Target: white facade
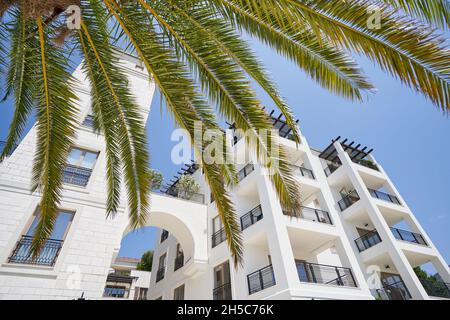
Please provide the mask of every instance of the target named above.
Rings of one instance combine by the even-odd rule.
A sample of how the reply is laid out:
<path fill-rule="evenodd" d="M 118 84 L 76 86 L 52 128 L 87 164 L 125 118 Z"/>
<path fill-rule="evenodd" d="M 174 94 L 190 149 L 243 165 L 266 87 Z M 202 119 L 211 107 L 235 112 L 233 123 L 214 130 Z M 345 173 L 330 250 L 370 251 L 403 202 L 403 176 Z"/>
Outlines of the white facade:
<path fill-rule="evenodd" d="M 216 298 L 249 299 L 374 299 L 382 285 L 374 280 L 374 267 L 384 280 L 384 290 L 379 291 L 380 296 L 392 298 L 407 287 L 408 297 L 415 299 L 430 299 L 429 295 L 413 272 L 413 267 L 432 261 L 444 282 L 450 283 L 450 274 L 448 266 L 407 206 L 380 165 L 369 155 L 370 160 L 377 166 L 376 170 L 354 163 L 339 141 L 333 145 L 340 162 L 339 168 L 327 177 L 324 171 L 329 165 L 309 145 L 304 136 L 298 148 L 293 141 L 281 138 L 296 172 L 302 190 L 304 210 L 299 218 L 285 216 L 271 184 L 263 169 L 252 159 L 253 167 L 241 165 L 237 169 L 246 168 L 246 173 L 232 193 L 237 212 L 243 219 L 244 266 L 236 268 L 230 263 L 230 256 L 218 223 L 212 223 L 217 213 L 208 188 L 203 179 L 201 168 L 192 173 L 200 185 L 203 196 L 191 201 L 153 193 L 148 224 L 169 231 L 169 237 L 160 243 L 155 250 L 148 299 L 212 299 Z M 124 199 L 116 216 L 105 220 L 105 150 L 103 137 L 80 125 L 75 147 L 85 151 L 76 154 L 76 167 L 92 154 L 97 155 L 86 184 L 75 179 L 64 186 L 61 209 L 67 219 L 64 230 L 54 242 L 49 241 L 49 260 L 42 259 L 44 263 L 29 263 L 21 250 L 26 246 L 27 235 L 39 202 L 39 193 L 30 193 L 31 170 L 35 144 L 35 128 L 31 130 L 12 155 L 0 165 L 0 299 L 77 299 L 83 292 L 86 299 L 102 299 L 108 273 L 119 252 L 121 240 L 129 230 Z M 146 120 L 155 87 L 136 59 L 123 54 L 122 61 L 129 75 L 130 84 Z M 80 98 L 80 124 L 89 113 L 89 89 L 79 68 L 74 75 L 81 82 L 77 92 Z M 420 233 L 419 243 L 397 240 L 390 227 L 404 220 L 414 233 L 402 233 L 408 240 Z M 378 237 L 373 233 L 362 242 L 368 248 L 360 253 L 355 241 L 363 232 L 377 229 Z M 373 194 L 386 198 L 385 194 L 369 193 L 368 188 L 378 190 L 382 187 L 395 197 L 388 198 L 389 202 L 373 198 Z M 240 139 L 233 148 L 237 154 L 243 154 L 244 139 Z M 350 192 L 356 190 L 359 200 L 349 197 L 341 201 L 343 191 Z M 400 285 L 397 277 L 388 277 L 387 273 L 401 276 Z M 400 204 L 391 202 L 397 198 Z"/>

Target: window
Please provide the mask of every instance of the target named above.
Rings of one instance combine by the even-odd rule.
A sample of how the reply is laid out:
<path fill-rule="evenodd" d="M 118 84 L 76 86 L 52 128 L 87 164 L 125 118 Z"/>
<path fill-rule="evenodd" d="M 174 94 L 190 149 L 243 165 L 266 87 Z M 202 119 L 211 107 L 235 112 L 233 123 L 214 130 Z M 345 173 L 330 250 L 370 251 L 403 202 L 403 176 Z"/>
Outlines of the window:
<path fill-rule="evenodd" d="M 167 257 L 166 253 L 165 253 L 159 257 L 159 261 L 157 273 L 156 278 L 156 282 L 157 282 L 163 279 L 165 274 L 166 261 L 166 257 Z"/>
<path fill-rule="evenodd" d="M 174 263 L 174 271 L 175 271 L 181 268 L 184 264 L 184 254 L 181 246 L 180 243 L 178 243 L 176 249 L 176 255 Z"/>
<path fill-rule="evenodd" d="M 30 255 L 31 244 L 34 231 L 39 221 L 39 211 L 37 211 L 33 216 L 31 223 L 27 231 L 17 243 L 15 248 L 9 258 L 10 263 L 30 264 L 50 266 L 53 266 L 61 249 L 63 241 L 66 235 L 70 225 L 73 219 L 74 213 L 65 211 L 59 211 L 56 217 L 55 226 L 49 238 L 46 240 L 40 253 L 34 260 Z"/>
<path fill-rule="evenodd" d="M 128 298 L 129 291 L 128 290 L 126 287 L 122 286 L 107 285 L 105 288 L 103 296 L 105 297 L 122 298 Z"/>
<path fill-rule="evenodd" d="M 88 114 L 84 119 L 82 123 L 82 125 L 83 127 L 92 128 L 94 127 L 94 116 L 92 114 Z"/>
<path fill-rule="evenodd" d="M 230 274 L 229 263 L 228 261 L 214 268 L 214 283 L 213 296 L 213 300 L 232 300 L 231 287 L 231 281 Z"/>
<path fill-rule="evenodd" d="M 216 216 L 212 221 L 212 238 L 211 236 L 212 244 L 212 248 L 216 247 L 218 245 L 226 240 L 226 234 L 221 220 L 219 216 Z"/>
<path fill-rule="evenodd" d="M 176 300 L 184 300 L 184 296 L 185 286 L 184 284 L 178 287 L 174 290 L 174 295 L 173 299 Z"/>
<path fill-rule="evenodd" d="M 63 183 L 70 184 L 83 187 L 87 186 L 89 179 L 92 173 L 93 168 L 97 160 L 98 156 L 98 152 L 94 152 L 81 149 L 77 148 L 72 148 L 69 154 L 63 177 Z"/>
<path fill-rule="evenodd" d="M 134 300 L 147 300 L 148 288 L 135 287 L 135 293 Z"/>
<path fill-rule="evenodd" d="M 167 230 L 163 229 L 161 233 L 160 242 L 161 243 L 165 241 L 168 237 L 169 236 L 169 232 Z"/>
<path fill-rule="evenodd" d="M 217 217 L 213 218 L 212 223 L 213 230 L 213 234 L 219 231 L 223 228 L 223 225 L 221 220 L 219 216 L 215 216 Z"/>

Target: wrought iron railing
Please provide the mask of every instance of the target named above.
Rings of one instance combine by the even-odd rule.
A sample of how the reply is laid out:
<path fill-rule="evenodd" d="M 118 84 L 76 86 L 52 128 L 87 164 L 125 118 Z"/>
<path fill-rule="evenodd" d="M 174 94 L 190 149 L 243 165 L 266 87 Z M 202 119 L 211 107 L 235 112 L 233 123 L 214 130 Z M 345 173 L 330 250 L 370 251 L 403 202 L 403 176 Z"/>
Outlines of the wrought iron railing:
<path fill-rule="evenodd" d="M 323 210 L 307 207 L 302 206 L 300 211 L 299 212 L 295 212 L 291 215 L 290 212 L 283 210 L 283 214 L 289 216 L 293 216 L 299 218 L 308 220 L 316 222 L 328 224 L 332 225 L 333 224 L 330 216 L 328 212 Z"/>
<path fill-rule="evenodd" d="M 218 245 L 226 240 L 226 235 L 224 227 L 223 229 L 222 227 L 219 231 L 215 232 L 212 236 L 212 248 L 216 247 Z"/>
<path fill-rule="evenodd" d="M 409 300 L 412 298 L 410 294 L 403 281 L 401 280 L 394 283 L 388 285 L 384 285 L 381 289 L 377 289 L 378 298 L 382 300 Z"/>
<path fill-rule="evenodd" d="M 360 198 L 355 189 L 348 194 L 342 197 L 342 198 L 338 203 L 340 210 L 343 211 L 358 201 L 359 201 Z"/>
<path fill-rule="evenodd" d="M 63 174 L 63 181 L 65 184 L 69 184 L 84 187 L 86 187 L 89 181 L 90 177 L 92 173 L 92 169 L 67 164 L 65 167 Z"/>
<path fill-rule="evenodd" d="M 296 263 L 298 275 L 301 282 L 317 283 L 330 285 L 352 287 L 357 287 L 352 271 L 350 268 L 312 263 L 305 262 L 301 261 L 297 261 Z"/>
<path fill-rule="evenodd" d="M 309 169 L 301 166 L 291 165 L 292 169 L 294 173 L 300 173 L 301 176 L 311 179 L 315 179 L 315 176 L 312 170 Z"/>
<path fill-rule="evenodd" d="M 239 182 L 241 181 L 251 173 L 254 171 L 254 165 L 250 163 L 251 164 L 248 164 L 237 173 L 237 177 Z"/>
<path fill-rule="evenodd" d="M 183 267 L 184 263 L 184 255 L 183 253 L 179 253 L 176 257 L 174 263 L 174 271 L 176 271 L 182 267 Z"/>
<path fill-rule="evenodd" d="M 276 282 L 272 265 L 270 265 L 263 268 L 248 275 L 247 276 L 249 295 L 251 295 L 255 293 L 276 285 Z"/>
<path fill-rule="evenodd" d="M 372 195 L 372 197 L 382 200 L 396 204 L 401 205 L 401 203 L 397 197 L 393 195 L 383 192 L 372 189 L 368 189 L 370 194 Z"/>
<path fill-rule="evenodd" d="M 213 300 L 232 300 L 231 283 L 227 283 L 225 284 L 220 286 L 213 289 Z"/>
<path fill-rule="evenodd" d="M 356 239 L 355 238 L 355 243 L 359 251 L 360 252 L 364 251 L 377 244 L 381 242 L 381 238 L 376 230 L 373 230 Z"/>
<path fill-rule="evenodd" d="M 263 214 L 262 209 L 260 205 L 259 205 L 244 215 L 240 218 L 241 226 L 241 230 L 244 230 L 259 221 L 263 218 Z"/>
<path fill-rule="evenodd" d="M 421 234 L 412 232 L 411 231 L 403 230 L 391 227 L 392 228 L 390 228 L 395 238 L 398 240 L 406 241 L 418 244 L 427 246 L 427 244 L 424 238 Z"/>
<path fill-rule="evenodd" d="M 53 266 L 55 263 L 60 251 L 62 246 L 63 240 L 50 239 L 46 240 L 40 252 L 36 257 L 32 258 L 31 251 L 32 237 L 30 236 L 23 235 L 19 241 L 17 242 L 16 246 L 8 260 L 10 264 L 11 263 L 28 264 L 48 266 Z"/>
<path fill-rule="evenodd" d="M 165 273 L 165 267 L 166 266 L 162 267 L 157 270 L 156 281 L 157 282 L 162 281 L 160 280 L 164 279 Z"/>
<path fill-rule="evenodd" d="M 434 281 L 429 280 L 420 278 L 419 279 L 428 295 L 430 296 L 437 297 L 446 298 L 450 299 L 450 284 L 438 280 Z"/>

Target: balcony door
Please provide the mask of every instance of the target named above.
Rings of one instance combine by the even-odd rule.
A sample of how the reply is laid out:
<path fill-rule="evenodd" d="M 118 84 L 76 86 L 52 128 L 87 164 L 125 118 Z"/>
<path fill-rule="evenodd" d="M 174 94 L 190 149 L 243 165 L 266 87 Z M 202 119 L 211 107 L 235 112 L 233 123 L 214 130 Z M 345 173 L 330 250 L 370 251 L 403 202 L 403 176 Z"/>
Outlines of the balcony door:
<path fill-rule="evenodd" d="M 214 300 L 232 300 L 231 289 L 231 285 L 230 270 L 229 263 L 228 261 L 214 268 L 214 291 L 213 296 Z"/>
<path fill-rule="evenodd" d="M 86 187 L 90 178 L 93 169 L 98 157 L 99 153 L 85 150 L 77 148 L 71 148 L 67 161 L 67 164 L 64 173 L 63 179 L 64 183 L 78 186 L 82 187 Z"/>

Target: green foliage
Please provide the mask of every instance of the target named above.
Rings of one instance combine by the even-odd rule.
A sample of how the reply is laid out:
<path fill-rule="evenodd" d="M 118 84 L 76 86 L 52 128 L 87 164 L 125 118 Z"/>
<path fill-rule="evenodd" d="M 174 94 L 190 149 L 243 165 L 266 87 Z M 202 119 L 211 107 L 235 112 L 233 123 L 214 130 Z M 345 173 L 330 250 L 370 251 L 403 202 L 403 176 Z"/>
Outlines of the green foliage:
<path fill-rule="evenodd" d="M 192 196 L 200 190 L 200 186 L 196 180 L 190 175 L 182 175 L 178 181 L 175 187 L 179 197 L 185 199 L 191 199 Z"/>
<path fill-rule="evenodd" d="M 137 265 L 137 270 L 145 271 L 149 271 L 149 273 L 152 269 L 153 257 L 154 252 L 151 250 L 147 251 L 142 255 L 140 262 Z"/>
<path fill-rule="evenodd" d="M 161 186 L 164 179 L 162 173 L 157 170 L 153 169 L 150 169 L 149 173 L 151 181 L 151 190 L 155 190 L 160 189 Z"/>

